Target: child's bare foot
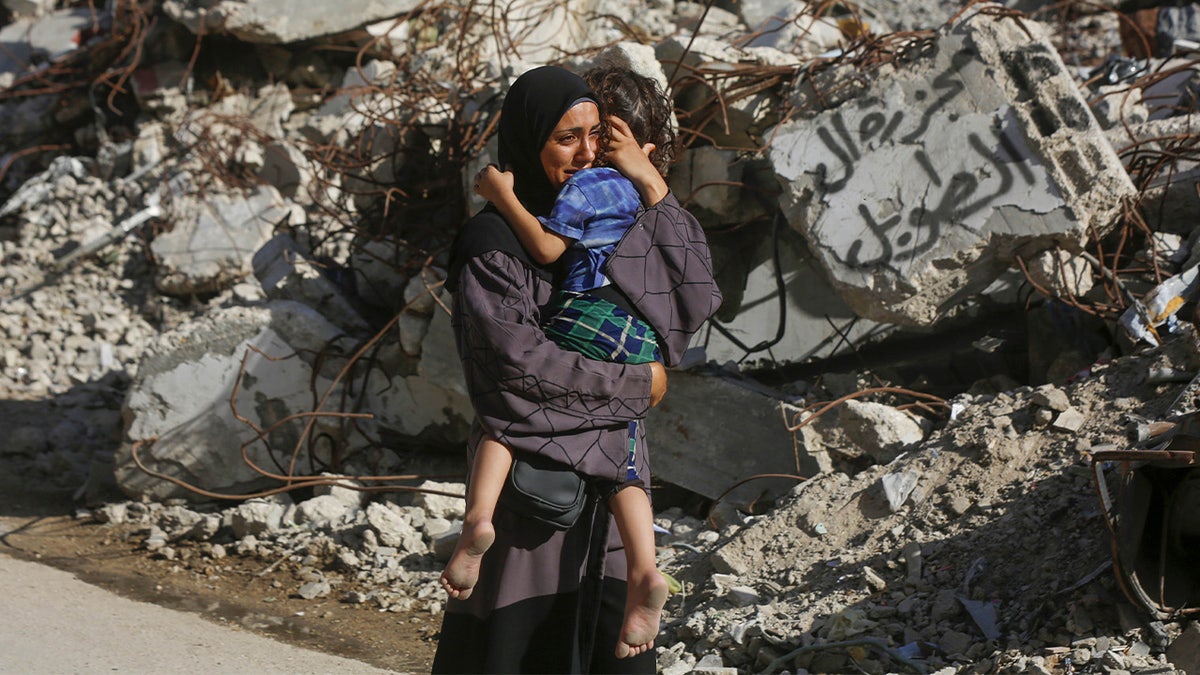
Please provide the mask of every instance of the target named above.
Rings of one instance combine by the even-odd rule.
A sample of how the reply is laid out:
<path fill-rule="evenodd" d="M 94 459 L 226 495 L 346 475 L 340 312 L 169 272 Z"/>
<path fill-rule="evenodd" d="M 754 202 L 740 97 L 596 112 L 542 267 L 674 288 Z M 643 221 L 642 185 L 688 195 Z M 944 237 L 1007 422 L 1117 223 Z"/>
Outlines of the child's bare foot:
<path fill-rule="evenodd" d="M 650 650 L 659 631 L 661 613 L 669 594 L 668 581 L 654 568 L 649 573 L 636 576 L 632 574 L 627 586 L 628 590 L 624 618 L 619 639 L 616 649 L 616 657 L 621 658 L 632 657 Z"/>
<path fill-rule="evenodd" d="M 495 530 L 489 518 L 471 523 L 465 523 L 454 551 L 440 578 L 441 585 L 452 598 L 465 600 L 470 596 L 474 587 L 478 581 L 481 558 L 495 541 Z"/>

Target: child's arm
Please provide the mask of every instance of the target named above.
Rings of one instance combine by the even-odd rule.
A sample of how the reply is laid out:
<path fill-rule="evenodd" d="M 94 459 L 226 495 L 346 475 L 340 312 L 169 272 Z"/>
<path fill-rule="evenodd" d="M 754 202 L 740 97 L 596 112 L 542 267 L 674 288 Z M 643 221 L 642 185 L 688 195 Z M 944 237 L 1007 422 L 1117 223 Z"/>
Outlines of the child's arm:
<path fill-rule="evenodd" d="M 669 190 L 663 177 L 650 161 L 648 155 L 654 148 L 654 144 L 638 145 L 627 123 L 615 116 L 610 116 L 608 120 L 611 126 L 611 137 L 607 150 L 608 161 L 632 182 L 637 189 L 646 207 L 652 207 L 664 198 Z"/>
<path fill-rule="evenodd" d="M 475 192 L 493 204 L 508 223 L 525 249 L 534 261 L 543 265 L 556 261 L 574 241 L 544 228 L 539 220 L 528 211 L 520 202 L 513 191 L 514 179 L 512 172 L 501 172 L 493 165 L 489 164 L 476 175 Z"/>

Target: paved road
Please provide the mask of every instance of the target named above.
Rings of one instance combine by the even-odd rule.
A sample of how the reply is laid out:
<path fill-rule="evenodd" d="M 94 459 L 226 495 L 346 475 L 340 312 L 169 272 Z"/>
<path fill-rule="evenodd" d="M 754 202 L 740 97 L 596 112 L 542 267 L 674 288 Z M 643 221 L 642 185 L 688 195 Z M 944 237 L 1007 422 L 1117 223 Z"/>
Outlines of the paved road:
<path fill-rule="evenodd" d="M 0 555 L 0 674 L 53 675 L 107 673 L 164 675 L 173 673 L 268 674 L 292 675 L 334 673 L 339 675 L 382 674 L 390 672 L 356 661 L 307 650 L 204 620 L 197 615 L 130 600 L 85 583 L 57 569 Z"/>

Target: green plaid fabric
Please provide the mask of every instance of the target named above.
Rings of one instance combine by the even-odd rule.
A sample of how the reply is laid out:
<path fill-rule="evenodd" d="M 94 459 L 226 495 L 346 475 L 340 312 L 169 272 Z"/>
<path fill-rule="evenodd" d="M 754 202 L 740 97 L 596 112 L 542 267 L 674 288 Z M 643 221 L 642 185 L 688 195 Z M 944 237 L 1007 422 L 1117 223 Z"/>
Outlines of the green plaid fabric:
<path fill-rule="evenodd" d="M 560 292 L 551 317 L 543 327 L 547 335 L 562 347 L 581 353 L 593 359 L 620 363 L 641 364 L 661 360 L 656 335 L 650 326 L 632 316 L 613 303 L 585 294 Z"/>

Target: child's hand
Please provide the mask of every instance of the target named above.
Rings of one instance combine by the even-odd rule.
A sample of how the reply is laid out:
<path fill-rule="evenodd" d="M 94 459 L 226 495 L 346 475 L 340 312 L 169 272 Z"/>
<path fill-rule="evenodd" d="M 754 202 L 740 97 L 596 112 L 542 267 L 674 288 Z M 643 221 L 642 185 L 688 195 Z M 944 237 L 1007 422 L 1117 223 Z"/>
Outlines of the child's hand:
<path fill-rule="evenodd" d="M 497 203 L 505 196 L 513 194 L 514 188 L 514 176 L 512 172 L 508 171 L 501 172 L 495 165 L 489 164 L 480 170 L 476 175 L 474 185 L 474 192 L 489 202 Z"/>
<path fill-rule="evenodd" d="M 627 176 L 648 170 L 657 171 L 647 157 L 656 148 L 652 142 L 639 146 L 629 126 L 625 121 L 615 116 L 609 116 L 610 132 L 609 142 L 606 148 L 608 161 L 616 168 Z"/>
<path fill-rule="evenodd" d="M 654 206 L 669 192 L 664 178 L 648 157 L 655 148 L 655 144 L 650 143 L 639 146 L 627 123 L 615 116 L 610 116 L 608 120 L 611 126 L 610 141 L 607 147 L 607 160 L 635 185 L 646 206 Z"/>

